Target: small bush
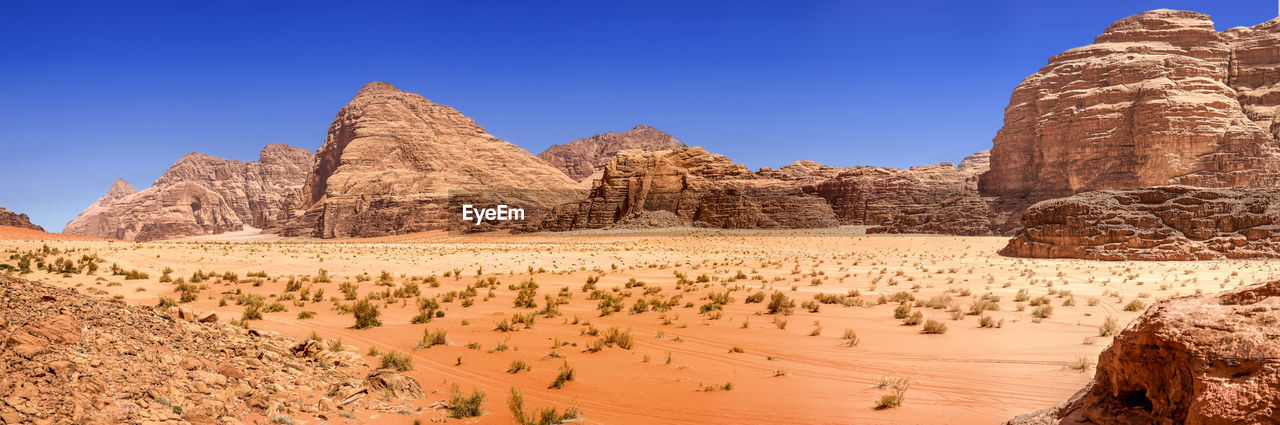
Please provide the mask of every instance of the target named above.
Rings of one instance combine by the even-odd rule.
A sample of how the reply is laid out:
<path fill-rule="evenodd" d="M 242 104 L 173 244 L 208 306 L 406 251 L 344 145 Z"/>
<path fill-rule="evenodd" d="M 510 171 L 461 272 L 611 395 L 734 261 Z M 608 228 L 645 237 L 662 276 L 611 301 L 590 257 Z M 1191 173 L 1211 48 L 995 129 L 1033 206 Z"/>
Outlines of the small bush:
<path fill-rule="evenodd" d="M 1146 307 L 1145 303 L 1137 299 L 1135 299 L 1130 302 L 1124 306 L 1124 311 L 1128 312 L 1132 312 L 1143 311 Z"/>
<path fill-rule="evenodd" d="M 928 319 L 924 324 L 923 328 L 923 332 L 927 334 L 943 334 L 947 332 L 947 327 L 945 323 L 932 319 Z"/>
<path fill-rule="evenodd" d="M 769 314 L 777 314 L 790 315 L 795 307 L 795 302 L 787 297 L 786 294 L 780 291 L 775 291 L 767 308 Z"/>
<path fill-rule="evenodd" d="M 402 372 L 413 370 L 413 364 L 412 359 L 409 355 L 392 350 L 381 355 L 381 364 L 380 368 L 386 369 L 390 369 Z"/>
<path fill-rule="evenodd" d="M 482 409 L 485 397 L 485 393 L 478 388 L 474 389 L 470 396 L 464 395 L 456 383 L 452 387 L 451 397 L 448 402 L 449 417 L 459 419 L 474 417 L 478 417 L 484 413 Z"/>
<path fill-rule="evenodd" d="M 1107 316 L 1103 324 L 1099 328 L 1099 336 L 1103 337 L 1112 336 L 1116 334 L 1118 330 L 1118 323 L 1117 319 L 1113 316 Z"/>
<path fill-rule="evenodd" d="M 372 303 L 367 298 L 357 302 L 352 309 L 356 322 L 354 327 L 357 329 L 365 329 L 373 327 L 381 326 L 381 322 L 379 319 L 380 312 L 379 307 Z"/>
<path fill-rule="evenodd" d="M 523 371 L 530 371 L 532 367 L 524 361 L 520 359 L 514 359 L 510 364 L 507 372 L 514 374 Z"/>
<path fill-rule="evenodd" d="M 548 388 L 553 389 L 558 389 L 563 388 L 564 384 L 575 379 L 575 370 L 571 367 L 570 367 L 566 361 L 562 365 L 556 378 Z"/>

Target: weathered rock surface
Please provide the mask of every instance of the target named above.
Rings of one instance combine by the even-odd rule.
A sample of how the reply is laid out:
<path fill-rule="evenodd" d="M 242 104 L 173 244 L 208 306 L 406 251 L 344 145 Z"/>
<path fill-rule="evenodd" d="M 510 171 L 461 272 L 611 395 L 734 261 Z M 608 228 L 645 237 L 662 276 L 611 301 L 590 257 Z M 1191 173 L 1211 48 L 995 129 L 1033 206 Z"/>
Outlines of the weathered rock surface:
<path fill-rule="evenodd" d="M 31 223 L 29 217 L 25 214 L 13 212 L 3 207 L 0 207 L 0 226 L 8 226 L 45 231 L 42 227 Z"/>
<path fill-rule="evenodd" d="M 830 204 L 841 224 L 877 226 L 868 229 L 868 233 L 932 233 L 966 235 L 989 235 L 994 233 L 989 221 L 989 200 L 979 196 L 977 190 L 977 177 L 987 170 L 986 151 L 969 156 L 957 166 L 947 163 L 901 169 L 885 167 L 855 167 L 841 171 L 833 177 L 814 183 L 805 184 L 805 192 L 821 196 Z"/>
<path fill-rule="evenodd" d="M 1009 424 L 1068 424 L 1089 423 L 1101 425 L 1160 424 L 1226 425 L 1275 423 L 1276 412 L 1280 410 L 1280 346 L 1274 336 L 1275 323 L 1280 322 L 1280 279 L 1217 294 L 1182 297 L 1157 303 L 1122 332 L 1100 356 L 1093 382 L 1064 406 L 1013 420 Z"/>
<path fill-rule="evenodd" d="M 1215 32 L 1210 16 L 1188 11 L 1155 10 L 1124 18 L 1111 25 L 1091 44 L 1055 55 L 1043 69 L 1025 79 L 1014 91 L 1005 112 L 1004 125 L 993 140 L 990 171 L 981 177 L 981 194 L 997 198 L 995 224 L 999 231 L 1012 230 L 1021 211 L 1035 202 L 1099 189 L 1128 189 L 1177 183 L 1203 187 L 1275 187 L 1280 171 L 1279 127 L 1275 118 L 1280 97 L 1272 94 L 1280 80 L 1280 21 L 1272 20 L 1254 27 Z"/>
<path fill-rule="evenodd" d="M 829 206 L 820 198 L 806 194 L 794 183 L 775 178 L 763 177 L 723 156 L 709 153 L 698 147 L 651 152 L 623 150 L 607 165 L 586 201 L 564 207 L 545 227 L 550 230 L 563 230 L 609 227 L 625 219 L 629 225 L 652 220 L 653 216 L 648 219 L 633 220 L 644 212 L 665 211 L 675 215 L 675 221 L 669 217 L 656 221 L 665 224 L 687 222 L 695 226 L 725 228 L 795 228 L 830 227 L 838 224 Z"/>
<path fill-rule="evenodd" d="M 1088 192 L 1038 203 L 1027 210 L 1022 220 L 1022 228 L 1000 253 L 1008 256 L 1047 258 L 1072 258 L 1102 260 L 1182 260 L 1264 258 L 1280 258 L 1280 189 L 1206 189 L 1183 186 L 1162 186 L 1142 189 Z"/>
<path fill-rule="evenodd" d="M 402 408 L 371 397 L 355 396 L 384 388 L 361 379 L 367 367 L 358 353 L 297 349 L 315 341 L 302 341 L 222 324 L 181 320 L 145 307 L 126 306 L 0 274 L 0 374 L 0 416 L 6 424 L 45 423 L 112 424 L 178 423 L 217 424 L 262 421 L 281 415 L 316 422 L 337 418 L 335 407 L 386 410 Z M 391 383 L 399 397 L 422 396 L 412 378 L 378 373 L 380 383 Z"/>
<path fill-rule="evenodd" d="M 307 179 L 299 209 L 279 231 L 285 235 L 323 237 L 368 237 L 463 227 L 459 205 L 467 200 L 480 205 L 509 204 L 526 208 L 528 220 L 535 220 L 552 207 L 578 199 L 583 192 L 575 182 L 558 169 L 518 147 L 488 134 L 485 130 L 453 108 L 432 103 L 418 94 L 405 93 L 384 82 L 372 82 L 360 90 L 351 102 L 339 111 Z"/>
<path fill-rule="evenodd" d="M 122 180 L 117 180 L 107 194 L 81 213 L 64 228 L 63 233 L 128 240 L 154 240 L 241 230 L 248 226 L 256 228 L 272 227 L 285 215 L 291 199 L 296 199 L 314 159 L 310 151 L 279 144 L 269 144 L 262 151 L 258 162 L 246 162 L 224 159 L 198 153 L 191 153 L 178 160 L 151 187 L 139 192 Z"/>
<path fill-rule="evenodd" d="M 537 156 L 563 172 L 576 181 L 582 181 L 602 169 L 622 150 L 635 149 L 645 151 L 657 151 L 685 147 L 685 144 L 668 134 L 647 125 L 639 125 L 631 130 L 619 133 L 610 132 L 572 141 L 566 144 L 553 145 Z"/>
<path fill-rule="evenodd" d="M 712 154 L 697 146 L 656 152 L 623 150 L 600 173 L 586 201 L 562 207 L 542 225 L 542 230 L 561 230 L 614 227 L 636 228 L 647 227 L 790 228 L 830 227 L 840 225 L 883 225 L 869 231 L 883 233 L 934 233 L 976 235 L 990 235 L 987 201 L 976 194 L 977 175 L 986 170 L 984 152 L 965 159 L 960 168 L 948 163 L 904 169 L 877 167 L 831 167 L 812 161 L 800 161 L 777 169 L 763 168 L 755 173 L 723 156 Z"/>

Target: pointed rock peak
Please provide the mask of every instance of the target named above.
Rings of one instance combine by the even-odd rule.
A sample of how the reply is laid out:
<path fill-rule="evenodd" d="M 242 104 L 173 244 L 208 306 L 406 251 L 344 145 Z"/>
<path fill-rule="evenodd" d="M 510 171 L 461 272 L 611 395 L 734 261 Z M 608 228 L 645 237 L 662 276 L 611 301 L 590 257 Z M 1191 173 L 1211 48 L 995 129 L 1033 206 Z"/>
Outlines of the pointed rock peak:
<path fill-rule="evenodd" d="M 264 163 L 289 162 L 299 162 L 298 157 L 311 157 L 314 153 L 308 150 L 284 144 L 274 143 L 269 143 L 260 151 L 259 162 Z"/>
<path fill-rule="evenodd" d="M 657 130 L 653 127 L 648 125 L 640 124 L 641 125 L 637 125 L 632 129 L 635 130 Z"/>
<path fill-rule="evenodd" d="M 388 83 L 380 81 L 375 81 L 367 84 L 357 93 L 357 96 L 386 93 L 404 93 L 392 85 Z"/>
<path fill-rule="evenodd" d="M 123 179 L 119 178 L 113 182 L 108 192 L 108 197 L 123 197 L 137 192 L 137 189 Z"/>

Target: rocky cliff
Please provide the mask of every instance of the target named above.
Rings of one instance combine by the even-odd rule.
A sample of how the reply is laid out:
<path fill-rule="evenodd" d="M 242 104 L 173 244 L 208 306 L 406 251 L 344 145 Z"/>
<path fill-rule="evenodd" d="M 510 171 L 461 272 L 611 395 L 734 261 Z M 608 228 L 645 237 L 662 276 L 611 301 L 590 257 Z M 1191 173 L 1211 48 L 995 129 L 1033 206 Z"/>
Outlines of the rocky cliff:
<path fill-rule="evenodd" d="M 1280 360 L 1280 344 L 1276 343 L 1273 330 L 1280 317 L 1280 279 L 1218 294 L 1182 297 L 1156 304 L 1118 335 L 1113 343 L 1100 355 L 1093 382 L 1062 406 L 1019 417 L 1007 423 L 1012 425 L 1087 424 L 1105 425 L 1180 424 L 1218 425 L 1275 423 L 1275 411 L 1280 410 Z"/>
<path fill-rule="evenodd" d="M 723 156 L 709 153 L 698 146 L 653 152 L 622 150 L 599 174 L 586 201 L 561 207 L 542 230 L 566 230 L 583 228 L 664 226 L 683 225 L 723 228 L 805 228 L 844 225 L 883 225 L 868 230 L 879 233 L 935 233 L 977 235 L 991 234 L 986 200 L 977 196 L 976 175 L 986 170 L 983 153 L 974 154 L 958 167 L 948 163 L 904 169 L 881 167 L 833 167 L 810 161 L 800 161 L 777 169 L 763 168 L 755 173 Z M 660 211 L 671 215 L 653 215 Z"/>
<path fill-rule="evenodd" d="M 122 180 L 117 180 L 107 194 L 81 213 L 64 228 L 63 233 L 128 240 L 154 240 L 241 230 L 246 227 L 263 228 L 272 226 L 285 215 L 291 199 L 298 199 L 307 172 L 313 163 L 313 155 L 305 150 L 278 144 L 271 144 L 262 149 L 258 162 L 247 162 L 224 159 L 198 153 L 191 153 L 178 160 L 151 187 L 139 192 Z"/>
<path fill-rule="evenodd" d="M 987 170 L 987 153 L 983 151 L 968 157 L 957 166 L 947 163 L 901 169 L 885 167 L 855 167 L 841 171 L 833 177 L 805 185 L 805 191 L 823 197 L 831 206 L 842 225 L 873 225 L 869 233 L 936 233 L 966 235 L 989 235 L 994 233 L 989 221 L 989 200 L 979 196 L 977 190 L 978 175 Z"/>
<path fill-rule="evenodd" d="M 830 227 L 838 224 L 830 208 L 821 198 L 805 194 L 798 185 L 788 181 L 759 175 L 721 155 L 711 154 L 698 147 L 651 152 L 628 150 L 620 151 L 605 168 L 585 201 L 564 208 L 554 221 L 544 227 L 553 230 L 608 227 L 620 222 L 631 224 L 645 220 L 646 213 L 664 211 L 675 215 L 678 221 L 697 226 L 723 228 L 787 228 Z M 658 221 L 668 226 L 674 221 Z"/>
<path fill-rule="evenodd" d="M 1216 32 L 1210 16 L 1188 11 L 1155 10 L 1124 18 L 1111 25 L 1090 44 L 1054 56 L 1044 68 L 1022 81 L 1012 93 L 1002 127 L 994 138 L 990 170 L 980 178 L 981 194 L 996 197 L 996 226 L 1004 232 L 1013 228 L 1022 209 L 1038 201 L 1098 189 L 1128 189 L 1167 184 L 1182 184 L 1206 187 L 1267 187 L 1276 185 L 1280 170 L 1280 150 L 1277 146 L 1276 110 L 1280 97 L 1271 94 L 1280 79 L 1280 37 L 1277 19 L 1252 27 Z"/>
<path fill-rule="evenodd" d="M 465 200 L 478 203 L 518 205 L 533 212 L 575 200 L 582 192 L 574 181 L 551 165 L 520 148 L 488 134 L 484 129 L 452 107 L 433 103 L 419 95 L 404 92 L 386 83 L 373 81 L 360 90 L 351 102 L 339 111 L 307 177 L 302 201 L 291 220 L 280 231 L 287 235 L 322 237 L 367 237 L 454 228 L 462 224 L 457 205 Z"/>
<path fill-rule="evenodd" d="M 576 181 L 581 181 L 601 170 L 622 150 L 635 149 L 645 151 L 656 151 L 685 147 L 685 144 L 668 134 L 647 125 L 639 125 L 631 130 L 619 133 L 609 132 L 575 140 L 565 144 L 552 146 L 537 156 L 563 172 Z"/>
<path fill-rule="evenodd" d="M 1239 258 L 1280 258 L 1280 196 L 1280 189 L 1207 189 L 1182 186 L 1163 186 L 1141 189 L 1086 192 L 1069 197 L 1040 202 L 1028 209 L 1022 219 L 1022 228 L 1000 253 L 1008 256 L 1047 258 L 1072 258 L 1102 260 L 1185 260 Z"/>
<path fill-rule="evenodd" d="M 26 214 L 16 213 L 9 210 L 3 207 L 0 207 L 0 226 L 9 226 L 44 231 L 43 227 L 32 224 L 29 218 Z"/>

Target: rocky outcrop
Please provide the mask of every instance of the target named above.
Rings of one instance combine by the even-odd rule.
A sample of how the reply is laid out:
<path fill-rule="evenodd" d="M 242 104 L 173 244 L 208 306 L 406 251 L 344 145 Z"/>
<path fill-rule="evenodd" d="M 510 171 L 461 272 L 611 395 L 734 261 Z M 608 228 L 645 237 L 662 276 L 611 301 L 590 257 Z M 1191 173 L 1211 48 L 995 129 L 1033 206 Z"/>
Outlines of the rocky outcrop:
<path fill-rule="evenodd" d="M 1100 425 L 1169 424 L 1223 425 L 1275 423 L 1275 411 L 1280 411 L 1280 347 L 1274 336 L 1275 323 L 1280 322 L 1280 279 L 1217 294 L 1182 297 L 1157 303 L 1125 329 L 1099 357 L 1093 382 L 1064 406 L 1013 420 L 1011 424 L 1069 424 L 1088 423 Z"/>
<path fill-rule="evenodd" d="M 651 152 L 624 149 L 605 168 L 586 201 L 567 206 L 544 227 L 550 230 L 563 230 L 609 227 L 625 219 L 628 225 L 655 221 L 668 224 L 686 222 L 694 226 L 723 228 L 793 228 L 830 227 L 838 224 L 830 208 L 821 198 L 805 194 L 796 184 L 775 178 L 763 177 L 721 155 L 711 154 L 698 147 Z M 676 219 L 666 218 L 656 221 L 653 216 L 643 217 L 644 212 L 665 211 L 675 215 Z"/>
<path fill-rule="evenodd" d="M 0 207 L 0 226 L 9 226 L 44 231 L 42 227 L 31 223 L 29 218 L 26 214 L 16 213 L 9 210 L 3 207 Z"/>
<path fill-rule="evenodd" d="M 303 341 L 220 323 L 202 323 L 182 308 L 165 312 L 96 299 L 69 289 L 58 289 L 0 274 L 0 391 L 0 422 L 8 424 L 45 423 L 108 424 L 178 423 L 217 424 L 259 421 L 281 415 L 315 423 L 334 419 L 343 410 L 388 412 L 403 409 L 403 404 L 365 395 L 391 388 L 400 397 L 423 397 L 416 380 L 386 372 L 375 373 L 376 379 L 361 379 L 368 367 L 357 352 L 295 349 L 316 341 Z"/>
<path fill-rule="evenodd" d="M 224 159 L 198 153 L 191 153 L 178 160 L 151 187 L 139 192 L 122 180 L 117 180 L 107 194 L 81 213 L 64 228 L 63 233 L 128 240 L 155 240 L 242 230 L 246 227 L 263 228 L 274 226 L 286 213 L 290 200 L 299 198 L 304 179 L 314 160 L 313 154 L 305 150 L 278 144 L 271 144 L 262 149 L 259 162 L 246 162 Z"/>
<path fill-rule="evenodd" d="M 987 201 L 977 196 L 976 176 L 986 170 L 983 152 L 966 159 L 959 168 L 948 163 L 904 169 L 876 167 L 835 168 L 812 161 L 800 161 L 777 169 L 763 168 L 755 173 L 723 156 L 712 154 L 697 146 L 656 152 L 624 150 L 599 174 L 587 200 L 559 208 L 540 229 L 559 230 L 616 227 L 632 228 L 645 227 L 790 228 L 832 227 L 839 225 L 881 225 L 868 230 L 877 233 L 932 233 L 978 235 L 990 234 Z"/>
<path fill-rule="evenodd" d="M 406 93 L 384 82 L 366 84 L 338 113 L 308 175 L 299 208 L 279 231 L 285 235 L 323 237 L 367 237 L 456 228 L 467 225 L 461 219 L 460 204 L 469 203 L 484 205 L 508 204 L 527 209 L 527 220 L 536 220 L 552 207 L 579 199 L 583 191 L 567 175 L 524 150 L 491 135 L 452 107 L 432 103 L 418 94 Z"/>
<path fill-rule="evenodd" d="M 581 181 L 601 170 L 622 150 L 635 149 L 645 151 L 657 151 L 685 147 L 685 144 L 668 134 L 646 125 L 639 125 L 631 130 L 619 133 L 610 132 L 572 141 L 566 144 L 552 146 L 537 156 L 563 172 L 576 181 Z"/>
<path fill-rule="evenodd" d="M 1172 184 L 1219 188 L 1276 186 L 1280 172 L 1280 149 L 1277 145 L 1276 113 L 1280 98 L 1272 93 L 1280 78 L 1280 44 L 1279 19 L 1252 27 L 1216 32 L 1208 15 L 1185 11 L 1155 10 L 1128 17 L 1112 24 L 1091 44 L 1055 55 L 1043 69 L 1025 79 L 1014 91 L 1005 112 L 1004 125 L 993 140 L 990 171 L 981 176 L 981 194 L 997 198 L 995 224 L 1002 232 L 1014 228 L 1022 210 L 1038 201 L 1099 189 L 1127 189 Z"/>
<path fill-rule="evenodd" d="M 958 166 L 947 163 L 903 169 L 884 167 L 856 167 L 840 170 L 832 177 L 805 183 L 804 191 L 820 196 L 830 204 L 841 224 L 877 226 L 868 229 L 868 233 L 933 233 L 967 235 L 991 235 L 989 200 L 979 196 L 977 190 L 977 176 L 987 170 L 986 152 L 979 152 L 967 158 Z"/>
<path fill-rule="evenodd" d="M 1008 256 L 1047 258 L 1073 258 L 1099 260 L 1182 260 L 1262 258 L 1280 258 L 1280 189 L 1205 189 L 1182 186 L 1164 186 L 1142 189 L 1087 192 L 1064 198 L 1040 202 L 1027 210 L 1022 219 L 1022 228 L 1000 253 Z"/>

